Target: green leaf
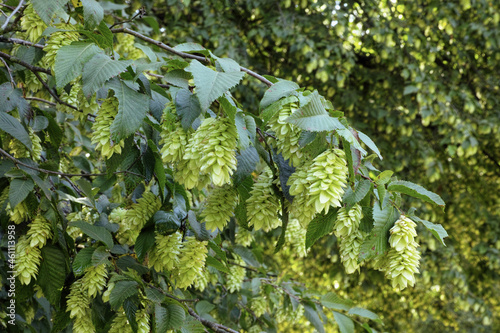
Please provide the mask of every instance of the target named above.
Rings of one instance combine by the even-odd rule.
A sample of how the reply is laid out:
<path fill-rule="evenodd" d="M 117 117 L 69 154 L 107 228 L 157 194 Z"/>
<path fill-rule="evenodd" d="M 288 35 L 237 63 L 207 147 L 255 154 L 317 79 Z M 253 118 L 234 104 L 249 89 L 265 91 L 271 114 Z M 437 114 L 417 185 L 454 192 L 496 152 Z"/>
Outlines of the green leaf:
<path fill-rule="evenodd" d="M 12 209 L 22 202 L 34 188 L 34 182 L 30 179 L 26 179 L 16 178 L 11 181 L 9 188 L 9 201 Z"/>
<path fill-rule="evenodd" d="M 69 226 L 74 226 L 79 228 L 86 234 L 92 238 L 100 241 L 104 243 L 110 250 L 113 246 L 113 240 L 110 232 L 104 227 L 92 225 L 86 222 L 80 221 L 70 222 Z"/>
<path fill-rule="evenodd" d="M 393 192 L 398 192 L 402 193 L 421 199 L 426 202 L 432 203 L 440 206 L 444 208 L 445 204 L 441 197 L 435 193 L 427 190 L 423 187 L 419 185 L 406 181 L 392 181 L 388 186 L 387 190 Z"/>
<path fill-rule="evenodd" d="M 335 321 L 336 321 L 339 327 L 340 332 L 343 333 L 354 333 L 354 323 L 351 318 L 348 317 L 342 314 L 335 311 L 333 311 Z"/>
<path fill-rule="evenodd" d="M 109 299 L 110 304 L 113 309 L 118 310 L 123 303 L 127 298 L 137 294 L 138 292 L 138 283 L 135 281 L 118 281 L 115 285 L 110 294 Z"/>
<path fill-rule="evenodd" d="M 32 149 L 32 145 L 31 140 L 28 133 L 19 121 L 19 120 L 10 115 L 5 112 L 0 112 L 0 130 L 7 133 L 22 143 L 30 150 Z"/>
<path fill-rule="evenodd" d="M 167 311 L 165 311 L 165 316 L 164 318 L 166 322 L 167 330 L 169 329 L 174 330 L 179 330 L 181 327 L 185 319 L 185 313 L 184 309 L 180 306 L 175 304 L 170 304 L 163 308 Z"/>
<path fill-rule="evenodd" d="M 384 185 L 389 182 L 394 172 L 390 170 L 386 170 L 381 173 L 375 178 L 375 183 L 379 185 Z"/>
<path fill-rule="evenodd" d="M 419 88 L 413 85 L 407 85 L 409 86 L 405 86 L 404 90 L 403 95 L 406 95 L 415 93 L 419 91 Z"/>
<path fill-rule="evenodd" d="M 193 60 L 186 69 L 188 71 L 192 73 L 194 80 L 196 89 L 195 93 L 199 100 L 202 110 L 205 111 L 210 107 L 211 103 L 221 96 L 227 91 L 239 83 L 244 76 L 246 72 L 231 72 L 229 73 L 217 72 L 203 65 L 198 60 Z"/>
<path fill-rule="evenodd" d="M 119 102 L 118 112 L 111 126 L 111 136 L 113 140 L 118 141 L 124 139 L 135 132 L 141 125 L 149 108 L 149 97 L 134 90 L 127 86 L 123 81 L 116 79 L 109 81 L 109 87 L 115 91 L 115 95 Z"/>
<path fill-rule="evenodd" d="M 351 146 L 359 151 L 362 155 L 366 155 L 367 154 L 366 150 L 363 149 L 358 141 L 352 132 L 352 128 L 348 128 L 340 129 L 336 131 L 336 133 L 346 140 L 347 141 L 348 141 Z"/>
<path fill-rule="evenodd" d="M 63 87 L 76 78 L 81 75 L 85 64 L 93 57 L 102 51 L 96 44 L 85 42 L 74 42 L 71 44 L 66 46 L 62 46 L 57 52 L 54 70 L 57 88 Z"/>
<path fill-rule="evenodd" d="M 209 240 L 210 238 L 211 233 L 207 231 L 205 226 L 205 222 L 201 223 L 197 221 L 196 216 L 194 212 L 190 210 L 189 212 L 188 210 L 188 221 L 192 229 L 195 234 L 197 239 L 202 241 Z M 215 234 L 218 231 L 214 231 Z"/>
<path fill-rule="evenodd" d="M 330 309 L 339 310 L 343 310 L 348 311 L 352 306 L 352 301 L 343 299 L 338 296 L 334 293 L 332 292 L 328 292 L 328 293 L 322 296 L 320 300 L 321 304 L 326 307 Z"/>
<path fill-rule="evenodd" d="M 49 25 L 53 17 L 57 12 L 62 11 L 64 6 L 69 0 L 33 0 L 31 1 L 33 8 L 44 22 L 45 24 Z"/>
<path fill-rule="evenodd" d="M 250 134 L 248 129 L 246 126 L 246 120 L 244 115 L 242 112 L 238 112 L 235 116 L 235 123 L 239 138 L 238 141 L 238 149 L 243 150 L 244 150 L 250 146 L 251 140 Z"/>
<path fill-rule="evenodd" d="M 237 167 L 236 171 L 233 176 L 235 183 L 239 183 L 254 171 L 256 166 L 259 161 L 259 156 L 257 150 L 252 145 L 246 149 L 241 151 L 236 155 L 237 161 Z"/>
<path fill-rule="evenodd" d="M 213 250 L 222 261 L 225 265 L 227 261 L 226 252 L 223 250 L 222 250 L 220 246 L 216 244 L 213 240 L 210 240 L 208 243 L 209 247 Z"/>
<path fill-rule="evenodd" d="M 357 315 L 366 318 L 376 321 L 380 321 L 379 316 L 373 312 L 366 309 L 361 308 L 357 307 L 354 307 L 350 309 L 348 313 L 350 315 Z"/>
<path fill-rule="evenodd" d="M 342 138 L 342 143 L 343 145 L 348 167 L 348 172 L 349 182 L 350 184 L 354 184 L 355 180 L 355 174 L 353 162 L 352 150 L 350 145 L 347 141 L 346 139 Z"/>
<path fill-rule="evenodd" d="M 9 112 L 17 108 L 18 112 L 21 117 L 26 117 L 30 108 L 29 104 L 24 98 L 23 91 L 20 89 L 12 87 L 11 82 L 6 82 L 0 85 L 0 112 Z M 0 126 L 1 129 L 4 126 Z"/>
<path fill-rule="evenodd" d="M 203 55 L 207 57 L 210 56 L 210 51 L 206 49 L 202 46 L 199 44 L 191 42 L 187 42 L 187 43 L 178 44 L 173 48 L 177 51 L 187 53 L 198 53 Z"/>
<path fill-rule="evenodd" d="M 265 93 L 260 103 L 260 108 L 263 109 L 267 108 L 270 105 L 284 97 L 287 97 L 293 94 L 296 94 L 296 90 L 300 88 L 297 83 L 290 81 L 283 80 L 278 82 L 269 88 Z"/>
<path fill-rule="evenodd" d="M 207 266 L 211 266 L 222 272 L 227 273 L 229 273 L 229 270 L 225 265 L 215 258 L 211 256 L 207 256 L 206 260 L 206 264 Z"/>
<path fill-rule="evenodd" d="M 360 260 L 368 259 L 379 255 L 383 253 L 387 250 L 389 231 L 399 216 L 393 205 L 387 205 L 381 210 L 379 203 L 375 203 L 373 210 L 374 227 L 370 233 L 365 239 L 360 248 Z"/>
<path fill-rule="evenodd" d="M 85 27 L 90 30 L 93 30 L 97 26 L 98 26 L 103 19 L 104 15 L 104 10 L 98 2 L 94 0 L 82 0 L 84 16 Z"/>
<path fill-rule="evenodd" d="M 181 124 L 184 130 L 186 131 L 191 127 L 194 120 L 200 116 L 202 110 L 198 98 L 192 93 L 186 89 L 181 89 L 176 95 L 175 99 L 176 111 L 177 115 L 181 118 Z"/>
<path fill-rule="evenodd" d="M 93 266 L 97 266 L 102 264 L 109 263 L 109 258 L 110 254 L 109 253 L 104 246 L 100 246 L 93 251 L 92 256 L 91 262 Z"/>
<path fill-rule="evenodd" d="M 48 119 L 49 123 L 48 125 L 47 132 L 50 133 L 50 141 L 54 147 L 59 147 L 63 137 L 63 132 L 62 130 L 56 121 L 48 112 L 44 111 L 43 112 L 44 116 Z"/>
<path fill-rule="evenodd" d="M 189 81 L 192 77 L 192 75 L 184 70 L 180 69 L 175 69 L 165 74 L 163 78 L 166 82 L 170 84 L 184 89 L 189 90 Z"/>
<path fill-rule="evenodd" d="M 277 164 L 279 172 L 279 178 L 282 192 L 285 198 L 291 203 L 293 202 L 293 197 L 289 194 L 290 185 L 287 184 L 289 178 L 295 171 L 295 167 L 291 166 L 283 157 L 281 153 L 277 154 L 275 153 L 273 157 L 275 163 Z"/>
<path fill-rule="evenodd" d="M 192 317 L 188 317 L 187 316 L 181 328 L 181 333 L 201 333 L 205 332 L 205 327 L 197 320 Z"/>
<path fill-rule="evenodd" d="M 159 210 L 153 215 L 153 220 L 155 224 L 156 230 L 160 233 L 165 235 L 169 235 L 177 231 L 181 227 L 181 222 L 178 216 L 172 212 L 168 212 Z"/>
<path fill-rule="evenodd" d="M 422 223 L 436 238 L 440 241 L 442 245 L 446 246 L 445 241 L 444 243 L 444 238 L 448 237 L 447 231 L 443 228 L 441 224 L 435 224 L 431 222 L 421 219 L 418 217 L 412 214 L 411 219 L 413 220 Z"/>
<path fill-rule="evenodd" d="M 92 247 L 88 247 L 90 248 L 85 248 L 79 251 L 76 255 L 73 261 L 72 267 L 75 275 L 79 275 L 83 273 L 86 268 L 92 266 L 92 260 L 93 254 L 96 248 Z"/>
<path fill-rule="evenodd" d="M 352 206 L 361 201 L 369 192 L 371 188 L 371 181 L 367 179 L 362 179 L 356 183 L 354 191 L 346 192 L 347 195 L 344 196 L 343 201 L 343 202 L 349 206 Z"/>
<path fill-rule="evenodd" d="M 299 127 L 304 130 L 316 132 L 321 131 L 332 131 L 345 129 L 345 126 L 336 118 L 331 117 L 325 108 L 317 91 L 314 91 L 313 93 L 307 96 L 307 104 L 303 105 L 285 120 L 288 122 Z"/>
<path fill-rule="evenodd" d="M 123 302 L 123 306 L 122 306 L 126 315 L 128 323 L 133 332 L 137 332 L 138 326 L 136 318 L 136 310 L 137 312 L 139 306 L 139 302 L 138 298 L 135 294 L 134 296 L 126 298 Z"/>
<path fill-rule="evenodd" d="M 150 287 L 146 287 L 145 290 L 146 297 L 151 301 L 157 304 L 159 304 L 164 300 L 166 296 L 158 290 Z"/>
<path fill-rule="evenodd" d="M 59 304 L 61 293 L 68 271 L 68 265 L 65 254 L 59 247 L 48 245 L 41 248 L 42 260 L 39 269 L 37 284 L 39 284 L 42 289 L 45 296 L 51 304 Z"/>
<path fill-rule="evenodd" d="M 383 159 L 378 148 L 375 143 L 374 143 L 370 137 L 358 130 L 356 130 L 358 135 L 359 139 L 364 143 L 374 152 L 375 152 L 380 159 L 381 160 Z"/>
<path fill-rule="evenodd" d="M 315 307 L 303 303 L 304 310 L 304 315 L 319 333 L 324 333 L 325 331 L 323 323 L 320 319 Z"/>
<path fill-rule="evenodd" d="M 337 217 L 338 210 L 331 208 L 327 214 L 322 214 L 317 216 L 308 224 L 305 243 L 306 243 L 306 249 L 310 248 L 318 239 L 326 235 L 330 234 L 333 230 L 334 225 Z"/>
<path fill-rule="evenodd" d="M 111 78 L 125 71 L 128 66 L 133 62 L 129 60 L 124 61 L 111 59 L 110 57 L 102 53 L 98 53 L 91 58 L 84 66 L 82 76 L 82 80 L 83 84 L 82 88 L 84 95 L 88 98 L 95 92 L 104 85 L 105 82 Z"/>

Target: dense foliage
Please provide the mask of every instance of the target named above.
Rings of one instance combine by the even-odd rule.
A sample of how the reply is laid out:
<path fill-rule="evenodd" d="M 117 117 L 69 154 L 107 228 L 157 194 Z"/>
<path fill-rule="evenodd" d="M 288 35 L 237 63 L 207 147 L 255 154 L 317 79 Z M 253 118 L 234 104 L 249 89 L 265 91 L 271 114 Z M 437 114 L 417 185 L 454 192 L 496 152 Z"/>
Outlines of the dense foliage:
<path fill-rule="evenodd" d="M 0 165 L 3 259 L 1 296 L 9 305 L 9 230 L 16 230 L 16 326 L 9 324 L 9 309 L 3 309 L 2 325 L 10 330 L 98 332 L 148 331 L 217 332 L 329 331 L 380 330 L 489 330 L 499 324 L 492 320 L 499 301 L 485 297 L 497 293 L 493 282 L 498 276 L 498 151 L 499 124 L 495 106 L 496 83 L 489 74 L 497 65 L 498 25 L 496 9 L 487 3 L 462 1 L 460 5 L 336 2 L 330 5 L 315 1 L 291 2 L 158 1 L 112 2 L 48 0 L 8 1 L 2 20 L 0 88 Z M 443 223 L 453 236 L 444 248 L 445 229 L 427 220 Z M 444 199 L 414 182 L 438 190 Z M 255 74 L 238 63 L 270 76 Z M 444 201 L 452 203 L 443 215 Z"/>

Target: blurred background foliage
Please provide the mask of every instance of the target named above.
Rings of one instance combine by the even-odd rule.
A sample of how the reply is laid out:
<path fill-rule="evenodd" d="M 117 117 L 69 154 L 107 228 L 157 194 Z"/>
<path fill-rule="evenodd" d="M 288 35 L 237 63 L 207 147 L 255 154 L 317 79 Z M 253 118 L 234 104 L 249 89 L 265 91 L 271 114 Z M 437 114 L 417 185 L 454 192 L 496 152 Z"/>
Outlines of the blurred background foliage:
<path fill-rule="evenodd" d="M 500 332 L 500 254 L 500 102 L 499 98 L 500 46 L 500 2 L 485 0 L 354 1 L 186 0 L 122 1 L 124 17 L 131 17 L 142 7 L 146 15 L 130 24 L 135 28 L 171 45 L 188 42 L 200 43 L 218 56 L 228 56 L 259 73 L 295 81 L 305 88 L 316 89 L 331 101 L 337 110 L 344 111 L 354 126 L 370 136 L 386 156 L 373 164 L 380 170 L 393 169 L 403 178 L 420 184 L 442 196 L 447 205 L 444 213 L 419 202 L 409 202 L 407 208 L 416 207 L 421 217 L 444 226 L 450 235 L 445 248 L 436 243 L 433 237 L 421 237 L 421 270 L 415 287 L 399 292 L 393 291 L 382 273 L 362 267 L 360 274 L 346 275 L 340 263 L 336 241 L 333 235 L 315 244 L 306 259 L 299 259 L 292 250 L 285 251 L 276 265 L 312 288 L 335 291 L 380 314 L 388 332 Z M 237 98 L 249 110 L 258 110 L 260 99 L 266 87 L 247 78 L 249 82 L 236 91 Z M 117 6 L 121 1 L 114 1 L 106 6 Z M 247 92 L 249 84 L 256 94 Z"/>

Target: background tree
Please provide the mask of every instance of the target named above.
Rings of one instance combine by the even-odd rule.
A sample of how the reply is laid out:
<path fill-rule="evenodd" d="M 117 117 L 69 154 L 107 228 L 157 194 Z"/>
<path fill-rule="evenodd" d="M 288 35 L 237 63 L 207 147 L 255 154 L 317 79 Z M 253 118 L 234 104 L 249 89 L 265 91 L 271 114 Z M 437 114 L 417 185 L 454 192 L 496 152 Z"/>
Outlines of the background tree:
<path fill-rule="evenodd" d="M 490 73 L 495 72 L 498 37 L 496 7 L 485 2 L 442 5 L 438 2 L 414 4 L 386 2 L 282 2 L 162 1 L 98 3 L 88 0 L 81 3 L 58 1 L 7 2 L 2 20 L 2 182 L 2 227 L 18 222 L 18 272 L 18 325 L 43 330 L 122 331 L 126 325 L 130 330 L 246 331 L 321 331 L 337 324 L 342 332 L 354 330 L 353 322 L 383 330 L 495 330 L 497 309 L 498 229 L 498 115 L 495 111 L 496 82 Z M 418 222 L 422 274 L 416 276 L 416 288 L 404 288 L 413 276 L 392 275 L 402 252 L 417 258 L 413 224 L 401 212 Z M 310 191 L 315 183 L 306 179 L 309 171 L 332 186 L 330 193 Z M 411 180 L 437 191 L 449 204 L 445 214 L 430 203 L 444 204 L 439 196 L 397 178 Z M 441 222 L 451 234 L 444 249 L 422 225 L 430 227 L 441 241 L 446 231 L 424 220 Z M 365 154 L 365 149 L 379 150 L 364 133 L 373 137 L 385 159 Z M 273 75 L 265 78 L 222 56 L 230 57 L 260 73 Z M 377 323 L 378 316 L 353 304 L 377 311 L 386 326 Z M 401 200 L 402 192 L 424 200 Z M 275 76 L 298 82 L 303 89 L 289 81 L 276 82 Z M 224 161 L 214 165 L 211 156 L 220 156 Z M 156 41 L 180 45 L 173 49 Z M 317 206 L 307 205 L 318 194 Z"/>

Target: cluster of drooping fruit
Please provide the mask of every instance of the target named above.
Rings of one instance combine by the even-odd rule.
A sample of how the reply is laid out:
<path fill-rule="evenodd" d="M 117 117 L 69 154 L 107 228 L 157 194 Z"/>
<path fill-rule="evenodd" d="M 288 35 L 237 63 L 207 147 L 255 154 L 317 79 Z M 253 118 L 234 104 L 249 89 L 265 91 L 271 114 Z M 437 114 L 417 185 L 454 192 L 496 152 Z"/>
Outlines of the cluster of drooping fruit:
<path fill-rule="evenodd" d="M 182 235 L 180 232 L 176 232 L 170 235 L 166 235 L 156 234 L 155 239 L 155 246 L 149 253 L 149 259 L 148 266 L 153 268 L 158 272 L 169 271 L 173 271 L 177 267 L 178 267 L 182 245 Z"/>
<path fill-rule="evenodd" d="M 18 140 L 14 138 L 11 139 L 9 143 L 9 150 L 14 157 L 19 158 L 28 158 L 30 157 L 38 162 L 41 158 L 42 152 L 43 149 L 41 145 L 41 140 L 38 135 L 35 134 L 34 130 L 30 127 L 28 127 L 28 134 L 32 144 L 31 153 L 25 145 Z"/>
<path fill-rule="evenodd" d="M 250 195 L 246 202 L 247 204 L 247 211 L 249 226 L 253 225 L 255 230 L 262 229 L 267 232 L 276 228 L 281 225 L 281 221 L 278 217 L 278 213 L 281 209 L 281 205 L 279 200 L 274 193 L 272 188 L 273 184 L 273 176 L 270 168 L 266 167 L 258 177 L 252 188 Z"/>
<path fill-rule="evenodd" d="M 290 210 L 290 215 L 294 218 L 298 219 L 302 226 L 306 227 L 316 214 L 323 211 L 327 213 L 330 207 L 340 207 L 348 172 L 344 151 L 339 149 L 329 149 L 315 157 L 312 162 L 307 162 L 297 168 L 295 172 L 291 175 L 288 181 L 288 185 L 290 185 L 290 194 L 294 196 L 294 200 Z"/>
<path fill-rule="evenodd" d="M 355 204 L 349 211 L 344 207 L 340 208 L 337 214 L 337 219 L 334 226 L 334 232 L 338 239 L 340 244 L 340 254 L 341 260 L 345 267 L 346 273 L 351 274 L 358 270 L 360 266 L 358 262 L 358 259 L 360 252 L 361 245 L 364 239 L 364 235 L 359 228 L 360 222 L 362 218 L 362 209 L 359 204 Z"/>
<path fill-rule="evenodd" d="M 116 220 L 120 226 L 117 236 L 118 241 L 122 244 L 126 244 L 133 245 L 141 230 L 147 222 L 161 207 L 161 201 L 154 193 L 147 191 L 143 193 L 142 198 L 139 198 L 136 203 L 131 206 L 124 214 L 122 210 L 117 210 L 116 214 L 121 214 L 112 216 L 112 219 L 116 219 Z M 109 215 L 113 214 L 113 212 Z"/>
<path fill-rule="evenodd" d="M 206 185 L 207 180 L 211 180 L 215 186 L 220 186 L 230 183 L 232 174 L 236 169 L 236 148 L 238 135 L 235 127 L 228 118 L 205 118 L 190 139 L 182 160 L 177 167 L 175 178 L 189 189 Z"/>
<path fill-rule="evenodd" d="M 28 231 L 26 235 L 21 237 L 16 245 L 16 275 L 21 283 L 28 285 L 31 281 L 31 279 L 36 277 L 41 259 L 41 249 L 53 235 L 52 226 L 50 222 L 46 218 L 41 215 L 37 215 L 31 223 Z"/>
<path fill-rule="evenodd" d="M 80 35 L 78 32 L 74 31 L 74 26 L 70 24 L 62 23 L 55 25 L 55 27 L 64 31 L 57 31 L 52 33 L 47 41 L 46 41 L 44 49 L 43 49 L 46 53 L 42 60 L 42 62 L 52 69 L 54 72 L 54 67 L 56 56 L 58 51 L 62 46 L 66 46 L 79 39 Z"/>
<path fill-rule="evenodd" d="M 413 286 L 415 282 L 414 274 L 419 272 L 418 268 L 420 257 L 419 251 L 416 248 L 420 245 L 414 240 L 417 235 L 415 230 L 416 224 L 409 218 L 403 215 L 402 214 L 390 231 L 391 235 L 389 241 L 391 248 L 387 255 L 387 259 L 385 268 L 386 274 L 392 281 L 392 285 L 394 288 L 405 289 L 408 285 Z"/>
<path fill-rule="evenodd" d="M 237 193 L 232 186 L 228 185 L 224 185 L 226 186 L 214 188 L 209 195 L 205 204 L 205 208 L 201 214 L 204 221 L 205 221 L 207 230 L 215 230 L 217 229 L 222 230 L 229 221 L 238 202 L 238 197 Z"/>
<path fill-rule="evenodd" d="M 111 132 L 110 127 L 118 111 L 118 99 L 115 97 L 110 97 L 103 102 L 99 110 L 98 114 L 92 127 L 93 133 L 91 143 L 96 144 L 96 150 L 101 150 L 101 155 L 109 159 L 115 153 L 120 154 L 124 145 L 124 140 L 117 142 L 113 142 L 111 139 Z"/>
<path fill-rule="evenodd" d="M 268 303 L 265 295 L 260 294 L 259 296 L 255 297 L 251 300 L 251 304 L 250 307 L 251 309 L 254 313 L 256 317 L 259 317 L 268 312 Z"/>
<path fill-rule="evenodd" d="M 271 138 L 270 142 L 276 145 L 278 151 L 292 165 L 297 166 L 301 163 L 302 153 L 300 149 L 299 140 L 302 130 L 299 128 L 286 121 L 287 118 L 299 108 L 296 102 L 292 102 L 284 105 L 281 108 L 270 120 L 268 124 L 271 130 L 274 134 L 275 138 Z"/>
<path fill-rule="evenodd" d="M 33 8 L 31 2 L 24 10 L 21 19 L 21 28 L 26 31 L 26 38 L 30 41 L 34 43 L 38 42 L 47 26 Z"/>
<path fill-rule="evenodd" d="M 235 239 L 236 244 L 246 247 L 250 246 L 253 241 L 254 241 L 254 237 L 251 231 L 248 230 L 241 227 L 238 227 Z"/>
<path fill-rule="evenodd" d="M 207 241 L 198 241 L 194 236 L 188 236 L 185 241 L 181 250 L 179 263 L 176 272 L 176 286 L 179 288 L 187 288 L 193 284 L 195 279 L 203 274 L 203 269 L 208 252 L 207 247 Z"/>
<path fill-rule="evenodd" d="M 25 201 L 23 201 L 15 206 L 14 209 L 11 208 L 10 203 L 8 203 L 6 209 L 10 216 L 10 220 L 16 224 L 19 224 L 26 220 L 30 217 L 30 213 L 26 204 Z M 6 193 L 8 194 L 8 190 Z"/>
<path fill-rule="evenodd" d="M 144 52 L 135 46 L 135 37 L 132 35 L 124 33 L 120 33 L 116 35 L 118 43 L 115 43 L 114 50 L 122 56 L 128 59 L 136 60 L 145 56 Z"/>
<path fill-rule="evenodd" d="M 162 130 L 160 134 L 161 138 L 159 143 L 163 145 L 160 151 L 164 163 L 176 163 L 182 161 L 188 141 L 188 134 L 182 127 L 180 121 L 176 121 L 175 106 L 171 101 L 166 107 L 162 115 L 162 120 L 161 124 Z"/>
<path fill-rule="evenodd" d="M 227 289 L 232 293 L 241 289 L 241 286 L 245 278 L 246 274 L 246 269 L 243 267 L 245 263 L 240 256 L 236 255 L 235 261 L 234 259 L 235 264 L 230 267 L 227 276 Z"/>
<path fill-rule="evenodd" d="M 67 298 L 67 307 L 66 311 L 70 313 L 70 317 L 73 321 L 73 328 L 75 332 L 91 333 L 95 333 L 95 328 L 92 321 L 92 315 L 90 307 L 91 298 L 84 284 L 83 279 L 79 279 L 72 284 L 70 288 L 70 292 Z"/>
<path fill-rule="evenodd" d="M 99 218 L 99 214 L 91 209 L 90 207 L 86 206 L 82 206 L 81 211 L 72 212 L 67 215 L 67 219 L 70 224 L 70 222 L 83 221 L 92 224 Z M 69 236 L 75 239 L 82 235 L 80 228 L 73 226 L 68 226 L 66 230 Z"/>
<path fill-rule="evenodd" d="M 290 219 L 287 228 L 285 236 L 286 244 L 290 244 L 293 251 L 299 258 L 303 258 L 307 255 L 306 244 L 306 236 L 307 230 L 301 226 L 297 219 Z"/>

